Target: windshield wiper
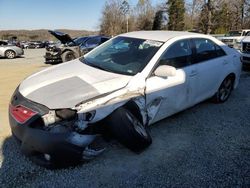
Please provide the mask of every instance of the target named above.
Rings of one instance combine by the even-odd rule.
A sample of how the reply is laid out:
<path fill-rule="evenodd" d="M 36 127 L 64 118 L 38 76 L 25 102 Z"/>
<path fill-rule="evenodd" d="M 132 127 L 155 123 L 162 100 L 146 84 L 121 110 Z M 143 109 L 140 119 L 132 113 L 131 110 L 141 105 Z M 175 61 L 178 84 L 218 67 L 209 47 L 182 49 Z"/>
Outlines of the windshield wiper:
<path fill-rule="evenodd" d="M 93 64 L 87 64 L 87 65 L 97 68 L 101 70 L 108 71 L 108 70 L 104 68 L 99 65 Z"/>

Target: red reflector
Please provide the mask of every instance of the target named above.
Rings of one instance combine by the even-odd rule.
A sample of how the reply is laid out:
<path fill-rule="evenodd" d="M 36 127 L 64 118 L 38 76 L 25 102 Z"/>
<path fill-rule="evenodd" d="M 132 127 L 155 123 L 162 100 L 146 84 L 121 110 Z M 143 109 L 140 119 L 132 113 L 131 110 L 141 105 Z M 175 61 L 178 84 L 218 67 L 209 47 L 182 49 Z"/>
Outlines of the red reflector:
<path fill-rule="evenodd" d="M 29 120 L 32 117 L 38 113 L 34 111 L 33 111 L 30 109 L 21 105 L 14 106 L 10 105 L 9 107 L 10 111 L 11 114 L 14 119 L 18 122 L 22 124 Z"/>

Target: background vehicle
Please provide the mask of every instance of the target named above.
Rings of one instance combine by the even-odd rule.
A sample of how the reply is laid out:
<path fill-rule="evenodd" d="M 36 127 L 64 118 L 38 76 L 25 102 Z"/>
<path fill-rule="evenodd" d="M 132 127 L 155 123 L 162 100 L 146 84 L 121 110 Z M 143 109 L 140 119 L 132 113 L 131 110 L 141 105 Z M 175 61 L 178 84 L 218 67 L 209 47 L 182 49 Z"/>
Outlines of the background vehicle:
<path fill-rule="evenodd" d="M 30 41 L 28 44 L 28 48 L 32 49 L 41 48 L 45 48 L 46 47 L 46 43 L 42 41 Z"/>
<path fill-rule="evenodd" d="M 24 53 L 23 49 L 14 45 L 7 43 L 9 42 L 4 41 L 0 41 L 0 57 L 5 57 L 9 59 L 12 59 L 18 56 L 20 56 L 24 54 Z"/>
<path fill-rule="evenodd" d="M 9 45 L 8 41 L 0 41 L 0 46 L 4 46 Z"/>
<path fill-rule="evenodd" d="M 229 47 L 234 48 L 238 50 L 240 50 L 241 46 L 241 41 L 244 37 L 245 36 L 250 32 L 250 29 L 244 29 L 244 30 L 228 31 L 230 32 L 223 37 L 220 37 L 220 40 L 229 46 Z"/>
<path fill-rule="evenodd" d="M 243 63 L 244 66 L 250 66 L 250 31 L 247 36 L 242 39 L 241 44 L 241 51 L 242 55 L 241 59 Z"/>
<path fill-rule="evenodd" d="M 73 39 L 67 34 L 56 31 L 48 31 L 59 40 L 61 41 L 62 45 L 58 46 L 51 46 L 47 48 L 46 49 L 45 59 L 45 63 L 51 64 L 55 63 L 59 63 L 69 61 L 79 57 L 90 51 L 94 48 L 101 44 L 109 39 L 108 37 L 100 36 L 96 36 L 80 37 Z"/>
<path fill-rule="evenodd" d="M 139 31 L 119 35 L 96 48 L 79 59 L 41 71 L 25 79 L 15 91 L 12 97 L 9 109 L 9 116 L 10 124 L 13 134 L 21 143 L 22 152 L 41 165 L 48 167 L 94 158 L 104 151 L 104 147 L 98 147 L 98 138 L 107 131 L 121 143 L 133 151 L 140 152 L 149 146 L 152 140 L 148 130 L 148 126 L 160 120 L 190 107 L 202 101 L 212 97 L 216 103 L 222 103 L 228 100 L 233 89 L 237 87 L 240 77 L 241 69 L 240 54 L 235 50 L 228 47 L 213 37 L 205 35 L 185 32 L 163 31 Z"/>
<path fill-rule="evenodd" d="M 22 49 L 27 49 L 29 45 L 29 42 L 25 41 L 21 41 L 20 44 Z"/>

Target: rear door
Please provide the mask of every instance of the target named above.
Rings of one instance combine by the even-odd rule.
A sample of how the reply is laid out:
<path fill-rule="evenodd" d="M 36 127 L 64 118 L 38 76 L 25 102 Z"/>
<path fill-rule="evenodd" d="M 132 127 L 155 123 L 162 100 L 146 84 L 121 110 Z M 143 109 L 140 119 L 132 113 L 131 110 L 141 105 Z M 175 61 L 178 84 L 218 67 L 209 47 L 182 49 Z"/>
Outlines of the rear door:
<path fill-rule="evenodd" d="M 226 54 L 221 47 L 216 44 L 212 41 L 208 39 L 204 38 L 195 38 L 193 39 L 192 40 L 193 46 L 195 50 L 195 62 L 197 66 L 197 73 L 198 73 L 197 77 L 198 79 L 196 93 L 194 93 L 195 97 L 195 99 L 194 103 L 197 103 L 201 101 L 214 95 L 218 88 L 220 84 L 221 80 L 224 76 L 226 71 L 227 71 L 229 64 Z"/>

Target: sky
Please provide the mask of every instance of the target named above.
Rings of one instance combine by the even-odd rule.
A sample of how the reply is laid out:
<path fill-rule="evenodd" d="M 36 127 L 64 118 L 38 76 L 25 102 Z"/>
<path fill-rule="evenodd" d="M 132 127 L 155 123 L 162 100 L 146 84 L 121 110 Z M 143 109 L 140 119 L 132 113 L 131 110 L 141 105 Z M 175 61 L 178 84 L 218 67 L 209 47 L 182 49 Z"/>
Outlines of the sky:
<path fill-rule="evenodd" d="M 0 30 L 25 29 L 31 30 L 34 29 L 67 29 L 90 30 L 98 30 L 102 14 L 102 10 L 106 0 L 0 0 Z M 156 5 L 165 1 L 164 0 L 151 0 L 152 4 Z M 135 6 L 138 0 L 128 0 L 131 6 Z"/>

